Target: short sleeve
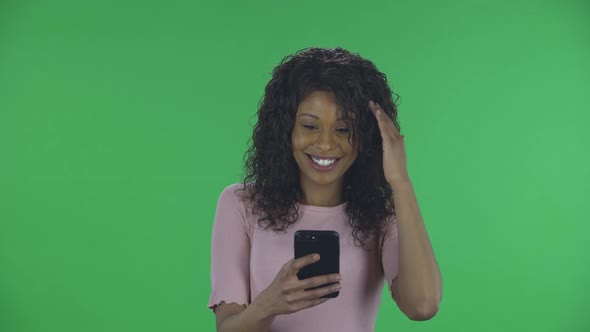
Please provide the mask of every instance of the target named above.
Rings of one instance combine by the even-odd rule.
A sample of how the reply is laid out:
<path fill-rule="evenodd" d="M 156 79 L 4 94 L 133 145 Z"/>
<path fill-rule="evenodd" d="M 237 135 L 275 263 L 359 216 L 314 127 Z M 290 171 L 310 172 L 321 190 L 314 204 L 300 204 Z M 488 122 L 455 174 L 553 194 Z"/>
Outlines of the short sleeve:
<path fill-rule="evenodd" d="M 231 185 L 223 190 L 219 197 L 214 219 L 211 243 L 211 293 L 208 307 L 214 311 L 216 306 L 222 302 L 246 305 L 250 304 L 250 282 L 249 278 L 250 244 L 249 229 L 244 205 L 234 191 L 237 185 Z"/>
<path fill-rule="evenodd" d="M 381 252 L 382 263 L 384 274 L 389 286 L 389 292 L 392 293 L 392 286 L 393 280 L 397 277 L 398 273 L 398 235 L 396 219 L 394 215 L 386 224 L 384 230 Z"/>

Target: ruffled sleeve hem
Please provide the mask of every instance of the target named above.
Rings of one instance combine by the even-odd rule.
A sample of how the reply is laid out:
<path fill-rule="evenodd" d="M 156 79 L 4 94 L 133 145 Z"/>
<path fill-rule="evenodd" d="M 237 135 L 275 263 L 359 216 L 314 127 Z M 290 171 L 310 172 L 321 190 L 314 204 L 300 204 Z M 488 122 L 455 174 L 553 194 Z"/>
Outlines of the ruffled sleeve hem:
<path fill-rule="evenodd" d="M 246 307 L 249 305 L 248 301 L 245 301 L 241 299 L 228 299 L 217 298 L 209 300 L 208 308 L 212 310 L 212 312 L 215 312 L 216 307 L 222 303 L 231 304 L 245 305 Z"/>

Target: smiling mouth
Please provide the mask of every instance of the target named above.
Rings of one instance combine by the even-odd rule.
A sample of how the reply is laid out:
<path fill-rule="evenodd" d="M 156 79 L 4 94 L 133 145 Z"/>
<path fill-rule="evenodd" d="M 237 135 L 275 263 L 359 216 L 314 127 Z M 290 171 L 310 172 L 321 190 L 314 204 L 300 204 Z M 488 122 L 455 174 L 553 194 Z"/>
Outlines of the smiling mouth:
<path fill-rule="evenodd" d="M 342 157 L 336 158 L 317 158 L 317 157 L 306 154 L 306 155 L 309 159 L 314 167 L 315 168 L 321 170 L 329 170 L 333 168 L 338 162 Z"/>

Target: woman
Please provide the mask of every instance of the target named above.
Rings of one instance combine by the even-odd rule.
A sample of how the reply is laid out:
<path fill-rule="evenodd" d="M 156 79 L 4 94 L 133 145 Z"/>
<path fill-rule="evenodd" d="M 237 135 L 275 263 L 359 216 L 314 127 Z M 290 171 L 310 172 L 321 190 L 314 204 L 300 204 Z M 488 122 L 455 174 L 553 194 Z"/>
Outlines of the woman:
<path fill-rule="evenodd" d="M 427 320 L 437 313 L 442 291 L 441 275 L 429 241 L 407 170 L 404 143 L 397 122 L 397 109 L 385 76 L 369 61 L 340 48 L 332 49 L 308 48 L 286 57 L 274 70 L 259 109 L 251 146 L 246 154 L 246 174 L 242 183 L 229 186 L 220 194 L 213 228 L 211 266 L 212 288 L 209 306 L 216 313 L 217 331 L 373 331 L 384 281 L 389 283 L 389 292 L 402 312 L 413 320 Z M 314 255 L 293 259 L 293 234 L 299 229 L 334 230 L 340 234 L 340 274 L 319 276 L 301 280 L 297 279 L 297 270 L 322 258 Z M 321 297 L 339 290 L 339 296 L 331 299 Z M 333 285 L 308 290 L 329 283 Z"/>

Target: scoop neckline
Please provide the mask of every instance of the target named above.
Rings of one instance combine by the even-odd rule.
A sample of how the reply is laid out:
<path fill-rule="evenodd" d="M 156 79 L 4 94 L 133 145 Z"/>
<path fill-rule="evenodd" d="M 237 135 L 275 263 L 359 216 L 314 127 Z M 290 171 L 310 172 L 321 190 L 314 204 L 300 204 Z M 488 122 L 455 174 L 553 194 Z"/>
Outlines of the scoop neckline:
<path fill-rule="evenodd" d="M 345 207 L 347 202 L 344 202 L 340 204 L 335 206 L 322 206 L 308 205 L 300 203 L 298 203 L 299 207 L 306 210 L 321 211 L 336 211 L 341 210 Z"/>

